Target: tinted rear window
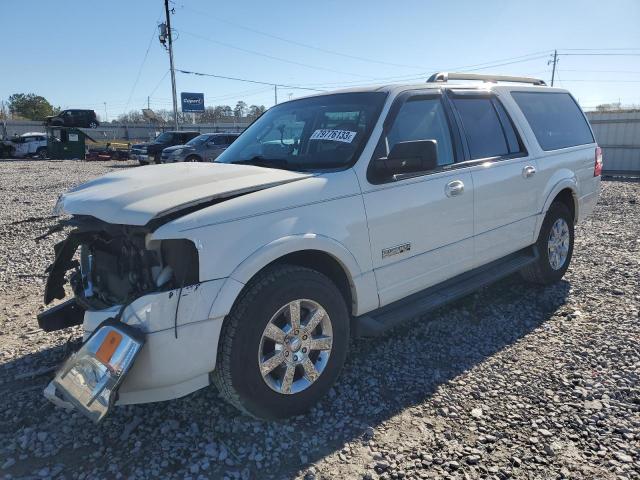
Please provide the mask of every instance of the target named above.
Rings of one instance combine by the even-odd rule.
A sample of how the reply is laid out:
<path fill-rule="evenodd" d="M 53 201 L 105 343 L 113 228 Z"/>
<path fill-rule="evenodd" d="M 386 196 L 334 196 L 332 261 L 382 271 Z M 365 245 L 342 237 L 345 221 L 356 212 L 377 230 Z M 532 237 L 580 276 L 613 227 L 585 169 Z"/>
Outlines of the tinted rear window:
<path fill-rule="evenodd" d="M 510 154 L 509 147 L 497 113 L 493 106 L 490 98 L 455 98 L 454 104 L 460 115 L 469 148 L 471 159 L 476 159 L 501 156 Z"/>
<path fill-rule="evenodd" d="M 567 93 L 541 92 L 512 92 L 512 95 L 531 127 L 541 148 L 546 151 L 593 143 L 594 139 L 584 115 L 572 97 Z"/>

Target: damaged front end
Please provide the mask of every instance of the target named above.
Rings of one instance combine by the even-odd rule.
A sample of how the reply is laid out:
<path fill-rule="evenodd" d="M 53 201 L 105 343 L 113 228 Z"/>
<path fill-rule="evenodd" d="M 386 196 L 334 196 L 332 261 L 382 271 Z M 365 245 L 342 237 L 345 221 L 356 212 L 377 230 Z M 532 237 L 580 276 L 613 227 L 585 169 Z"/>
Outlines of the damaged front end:
<path fill-rule="evenodd" d="M 45 397 L 57 405 L 69 409 L 75 408 L 96 423 L 103 419 L 114 404 L 117 396 L 117 390 L 144 344 L 144 336 L 136 329 L 115 320 L 106 320 L 94 332 L 78 351 L 67 359 L 44 391 Z"/>
<path fill-rule="evenodd" d="M 67 278 L 75 297 L 38 315 L 38 323 L 44 331 L 54 331 L 83 323 L 84 313 L 88 310 L 95 311 L 116 307 L 117 314 L 100 324 L 77 352 L 67 359 L 45 391 L 45 396 L 57 405 L 76 408 L 96 422 L 101 420 L 116 400 L 118 387 L 133 364 L 145 341 L 145 335 L 140 331 L 122 322 L 121 317 L 125 307 L 138 298 L 151 293 L 178 288 L 197 283 L 199 275 L 197 250 L 192 242 L 187 240 L 150 240 L 151 229 L 146 226 L 131 226 L 110 224 L 90 216 L 76 216 L 61 222 L 56 228 L 73 227 L 66 239 L 55 245 L 55 261 L 49 266 L 44 298 L 45 305 L 66 296 L 65 286 Z"/>

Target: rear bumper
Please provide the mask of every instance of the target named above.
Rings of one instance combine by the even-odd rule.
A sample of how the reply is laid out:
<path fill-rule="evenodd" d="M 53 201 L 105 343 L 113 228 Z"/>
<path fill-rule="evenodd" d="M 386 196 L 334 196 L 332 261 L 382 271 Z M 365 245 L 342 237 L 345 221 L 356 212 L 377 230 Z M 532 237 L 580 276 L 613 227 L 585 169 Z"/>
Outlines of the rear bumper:
<path fill-rule="evenodd" d="M 578 198 L 578 215 L 577 222 L 580 223 L 586 219 L 593 212 L 598 200 L 601 187 L 601 177 L 594 177 L 591 185 L 592 189 L 587 193 Z"/>

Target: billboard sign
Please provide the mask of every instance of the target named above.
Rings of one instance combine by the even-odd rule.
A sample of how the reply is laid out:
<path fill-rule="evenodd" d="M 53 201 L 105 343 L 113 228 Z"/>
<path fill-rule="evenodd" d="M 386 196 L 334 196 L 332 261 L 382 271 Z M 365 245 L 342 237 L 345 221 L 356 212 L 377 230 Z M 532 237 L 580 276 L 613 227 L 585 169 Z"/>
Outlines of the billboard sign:
<path fill-rule="evenodd" d="M 181 98 L 182 112 L 205 112 L 204 99 L 204 93 L 195 93 L 181 92 Z"/>

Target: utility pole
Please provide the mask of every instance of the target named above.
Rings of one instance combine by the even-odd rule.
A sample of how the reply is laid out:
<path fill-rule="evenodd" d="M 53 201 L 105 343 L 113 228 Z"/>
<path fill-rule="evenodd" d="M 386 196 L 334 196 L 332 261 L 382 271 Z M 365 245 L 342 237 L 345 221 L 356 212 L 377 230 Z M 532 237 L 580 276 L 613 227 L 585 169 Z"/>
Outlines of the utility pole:
<path fill-rule="evenodd" d="M 167 34 L 168 40 L 168 49 L 170 61 L 170 69 L 172 85 L 173 108 L 174 124 L 176 130 L 178 130 L 178 117 L 177 102 L 176 89 L 175 74 L 173 54 L 172 45 L 172 36 L 170 20 L 169 0 L 164 0 L 165 7 L 166 25 Z"/>
<path fill-rule="evenodd" d="M 274 84 L 274 91 L 275 105 L 279 104 L 278 103 L 277 90 L 277 85 Z"/>
<path fill-rule="evenodd" d="M 148 96 L 147 99 L 147 109 L 150 110 L 150 96 Z"/>
<path fill-rule="evenodd" d="M 553 87 L 555 78 L 556 67 L 558 60 L 557 55 L 557 50 L 558 49 L 554 50 L 553 59 L 548 62 L 548 64 L 553 64 L 551 82 L 551 87 Z"/>
<path fill-rule="evenodd" d="M 105 115 L 105 123 L 108 122 L 107 105 L 107 103 L 106 102 L 102 102 L 104 103 Z"/>

